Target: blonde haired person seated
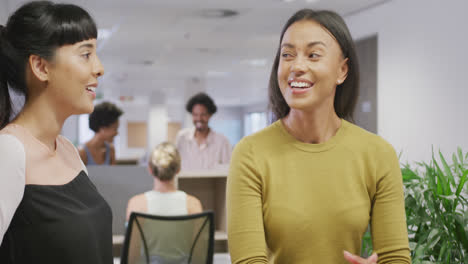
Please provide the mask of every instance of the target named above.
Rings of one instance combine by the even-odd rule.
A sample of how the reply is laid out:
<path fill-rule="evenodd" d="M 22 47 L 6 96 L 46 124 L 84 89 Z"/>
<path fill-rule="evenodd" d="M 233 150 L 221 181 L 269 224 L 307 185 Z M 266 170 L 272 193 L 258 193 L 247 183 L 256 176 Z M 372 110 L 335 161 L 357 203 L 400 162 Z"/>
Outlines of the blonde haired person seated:
<path fill-rule="evenodd" d="M 157 215 L 168 216 L 193 214 L 202 212 L 202 206 L 200 202 L 197 198 L 177 189 L 175 181 L 175 177 L 180 170 L 181 164 L 181 159 L 179 153 L 174 145 L 167 142 L 163 142 L 154 148 L 149 159 L 149 171 L 154 177 L 154 184 L 153 189 L 144 193 L 133 196 L 128 202 L 126 218 L 128 222 L 131 212 L 139 212 Z"/>

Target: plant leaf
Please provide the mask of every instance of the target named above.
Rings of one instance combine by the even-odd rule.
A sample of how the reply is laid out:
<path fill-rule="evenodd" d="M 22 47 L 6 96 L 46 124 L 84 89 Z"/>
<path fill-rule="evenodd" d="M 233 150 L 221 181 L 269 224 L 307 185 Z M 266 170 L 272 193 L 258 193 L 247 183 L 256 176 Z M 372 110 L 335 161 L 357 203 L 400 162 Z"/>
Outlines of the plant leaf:
<path fill-rule="evenodd" d="M 455 194 L 458 197 L 456 198 L 460 197 L 460 194 L 464 186 L 468 179 L 468 168 L 463 174 L 460 179 L 460 181 Z M 454 208 L 456 209 L 458 202 L 459 199 L 457 199 L 454 203 Z"/>
<path fill-rule="evenodd" d="M 453 195 L 439 195 L 437 196 L 443 198 L 447 200 L 454 201 L 458 198 L 455 194 L 451 194 Z"/>
<path fill-rule="evenodd" d="M 437 194 L 442 195 L 448 195 L 452 194 L 449 185 L 448 187 L 448 182 L 446 181 L 446 177 L 440 168 L 434 157 L 433 160 L 435 167 L 436 165 L 437 187 Z"/>
<path fill-rule="evenodd" d="M 456 191 L 456 195 L 459 196 L 464 186 L 464 185 L 468 179 L 468 168 L 463 174 L 460 179 L 460 181 Z"/>
<path fill-rule="evenodd" d="M 429 249 L 435 248 L 434 247 L 440 239 L 441 237 L 438 229 L 432 229 L 430 233 L 428 239 L 429 243 L 428 248 Z"/>
<path fill-rule="evenodd" d="M 448 243 L 444 243 L 439 252 L 439 256 L 438 261 L 440 262 L 443 258 L 445 254 L 446 250 L 448 246 Z"/>
<path fill-rule="evenodd" d="M 420 180 L 420 178 L 414 171 L 410 169 L 408 165 L 405 166 L 405 167 L 401 169 L 402 174 L 403 178 L 403 181 L 406 182 L 413 180 Z"/>
<path fill-rule="evenodd" d="M 451 170 L 444 157 L 441 151 L 439 149 L 439 154 L 444 170 L 446 175 L 448 179 L 448 182 L 452 184 L 452 186 L 456 186 L 455 180 Z M 450 190 L 451 189 L 449 185 L 447 186 Z"/>
<path fill-rule="evenodd" d="M 464 248 L 465 252 L 468 252 L 468 234 L 464 228 L 468 223 L 465 223 L 465 222 L 462 216 L 456 215 L 455 218 L 455 224 L 456 230 L 455 234 L 457 238 L 458 241 L 461 242 L 461 243 Z"/>
<path fill-rule="evenodd" d="M 433 169 L 429 166 L 430 165 L 424 164 L 424 166 L 426 170 L 426 177 L 429 183 L 429 185 L 428 187 L 433 191 L 431 192 L 437 193 L 437 186 L 434 173 L 432 173 Z"/>
<path fill-rule="evenodd" d="M 462 162 L 462 165 L 464 161 L 463 152 L 462 154 L 462 150 L 459 146 L 457 149 L 458 156 L 461 164 Z M 467 152 L 467 156 L 468 158 L 468 154 Z"/>

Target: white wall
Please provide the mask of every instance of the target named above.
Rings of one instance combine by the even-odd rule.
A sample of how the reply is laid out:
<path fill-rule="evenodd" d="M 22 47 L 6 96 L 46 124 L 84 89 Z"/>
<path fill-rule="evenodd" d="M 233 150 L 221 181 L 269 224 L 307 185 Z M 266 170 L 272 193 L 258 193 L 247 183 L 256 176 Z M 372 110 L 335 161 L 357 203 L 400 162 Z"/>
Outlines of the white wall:
<path fill-rule="evenodd" d="M 168 119 L 167 108 L 163 105 L 155 105 L 150 108 L 148 123 L 148 130 L 149 136 L 148 140 L 149 146 L 149 150 L 154 148 L 154 147 L 162 142 L 167 141 L 167 127 Z"/>
<path fill-rule="evenodd" d="M 437 0 L 393 0 L 375 8 L 345 18 L 354 38 L 358 39 L 374 34 L 378 34 L 378 133 L 392 144 L 398 152 L 403 150 L 402 161 L 429 161 L 431 154 L 431 145 L 436 150 L 441 149 L 444 154 L 452 154 L 458 145 L 468 152 L 468 91 L 466 66 L 468 61 L 468 34 L 466 28 L 468 21 L 466 14 L 468 7 L 468 1 L 464 0 L 441 1 Z"/>
<path fill-rule="evenodd" d="M 218 111 L 213 116 L 210 120 L 210 125 L 215 131 L 220 133 L 226 136 L 230 142 L 231 146 L 234 146 L 243 136 L 243 111 L 242 107 L 218 107 Z"/>
<path fill-rule="evenodd" d="M 65 122 L 62 128 L 61 134 L 67 137 L 75 146 L 79 146 L 79 116 L 77 115 L 73 115 L 68 118 Z"/>
<path fill-rule="evenodd" d="M 120 117 L 119 122 L 119 132 L 118 136 L 114 139 L 114 143 L 116 148 L 116 159 L 139 159 L 145 154 L 146 148 L 128 148 L 128 135 L 127 128 L 128 122 L 148 122 L 150 114 L 151 115 L 149 103 L 145 102 L 141 102 L 139 103 L 135 103 L 121 104 L 117 105 L 124 111 L 124 114 Z M 150 129 L 148 129 L 148 143 L 150 140 L 150 135 L 151 137 Z"/>
<path fill-rule="evenodd" d="M 243 115 L 254 112 L 264 112 L 268 111 L 268 95 L 264 100 L 264 101 L 257 103 L 248 105 L 243 107 Z"/>

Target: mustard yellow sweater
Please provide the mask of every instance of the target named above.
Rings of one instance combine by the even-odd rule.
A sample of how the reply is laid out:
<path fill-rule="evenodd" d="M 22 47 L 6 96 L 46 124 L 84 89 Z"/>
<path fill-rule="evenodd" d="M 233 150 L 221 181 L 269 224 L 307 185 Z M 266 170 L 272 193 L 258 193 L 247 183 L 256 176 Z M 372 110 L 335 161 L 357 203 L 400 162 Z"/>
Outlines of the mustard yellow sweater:
<path fill-rule="evenodd" d="M 404 205 L 402 178 L 398 159 L 392 146 L 379 137 L 343 120 L 335 136 L 324 144 L 309 144 L 298 141 L 286 131 L 281 121 L 276 122 L 262 131 L 241 140 L 235 148 L 231 161 L 227 191 L 228 225 L 228 242 L 232 263 L 267 263 L 267 248 L 271 251 L 275 264 L 308 264 L 312 263 L 329 264 L 347 263 L 343 256 L 343 250 L 359 255 L 361 247 L 361 239 L 370 222 L 374 249 L 379 255 L 379 263 L 410 263 L 409 250 Z"/>

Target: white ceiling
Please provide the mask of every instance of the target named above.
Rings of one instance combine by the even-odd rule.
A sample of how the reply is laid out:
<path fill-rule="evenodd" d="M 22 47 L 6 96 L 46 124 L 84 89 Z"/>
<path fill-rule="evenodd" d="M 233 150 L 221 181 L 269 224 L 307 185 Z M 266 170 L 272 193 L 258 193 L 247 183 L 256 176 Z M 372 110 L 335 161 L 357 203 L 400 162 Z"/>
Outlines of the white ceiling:
<path fill-rule="evenodd" d="M 313 2 L 309 0 L 297 0 L 290 2 L 282 0 L 135 0 L 68 0 L 87 9 L 95 19 L 99 28 L 113 31 L 110 37 L 99 42 L 99 54 L 106 71 L 100 86 L 105 92 L 105 96 L 134 95 L 148 95 L 154 91 L 158 94 L 164 94 L 166 102 L 183 101 L 193 90 L 205 90 L 213 96 L 219 105 L 245 105 L 265 101 L 270 68 L 278 44 L 280 32 L 284 23 L 296 10 L 306 7 L 316 9 L 331 9 L 344 16 L 357 13 L 389 0 L 321 0 Z M 0 0 L 0 23 L 3 24 L 7 21 L 5 15 L 15 10 L 25 0 Z M 212 9 L 231 9 L 239 12 L 237 16 L 222 18 L 209 18 L 202 16 L 203 11 Z"/>

